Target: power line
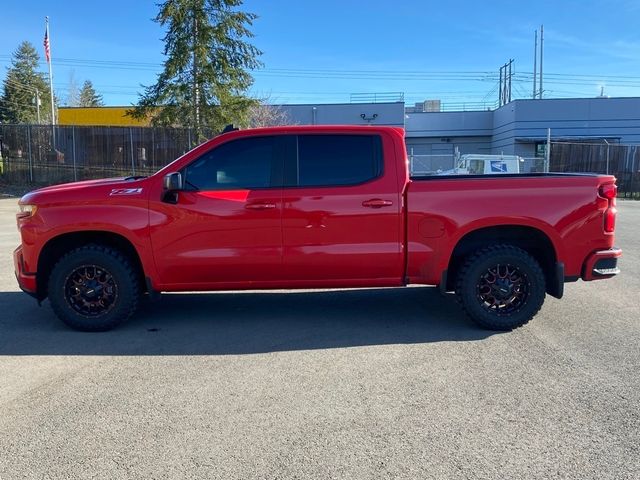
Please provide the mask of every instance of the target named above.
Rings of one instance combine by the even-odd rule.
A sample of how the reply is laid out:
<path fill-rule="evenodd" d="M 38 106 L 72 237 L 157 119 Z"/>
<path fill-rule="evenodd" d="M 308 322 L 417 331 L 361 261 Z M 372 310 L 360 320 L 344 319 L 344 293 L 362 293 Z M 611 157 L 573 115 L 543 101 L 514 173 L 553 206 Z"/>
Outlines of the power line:
<path fill-rule="evenodd" d="M 334 76 L 346 75 L 422 77 L 431 77 L 435 78 L 442 77 L 448 78 L 452 76 L 456 78 L 497 78 L 495 72 L 482 70 L 471 71 L 459 70 L 426 71 L 422 70 L 363 70 L 329 69 L 273 68 L 254 70 L 254 74 L 265 74 L 281 76 L 300 75 L 325 75 Z M 77 66 L 85 66 L 122 67 L 126 69 L 137 69 L 160 68 L 164 65 L 160 63 L 125 61 L 113 61 L 81 59 L 59 58 L 56 63 L 65 64 L 73 64 Z M 640 80 L 640 76 L 560 73 L 545 73 L 545 76 L 571 78 L 600 79 L 605 78 L 623 80 Z M 518 74 L 533 77 L 533 72 L 522 72 Z M 0 55 L 0 59 L 10 59 L 11 55 Z M 42 60 L 41 65 L 46 64 Z"/>
<path fill-rule="evenodd" d="M 16 88 L 20 89 L 27 90 L 33 93 L 40 90 L 35 87 L 30 86 L 30 85 L 7 78 L 6 77 L 3 81 L 11 85 Z"/>
<path fill-rule="evenodd" d="M 415 70 L 365 70 L 329 69 L 273 68 L 267 68 L 253 71 L 254 74 L 277 76 L 328 76 L 333 77 L 350 76 L 395 77 L 410 78 L 415 77 L 419 78 L 452 79 L 497 79 L 495 72 L 482 70 L 471 71 L 467 70 L 456 71 L 452 70 L 433 71 Z M 73 66 L 86 66 L 145 70 L 161 68 L 163 64 L 159 63 L 131 61 L 95 60 L 90 59 L 58 58 L 57 63 L 62 65 Z M 545 77 L 557 77 L 561 78 L 594 80 L 607 79 L 622 81 L 640 81 L 640 76 L 560 73 L 545 73 Z M 0 61 L 12 59 L 12 55 L 0 55 Z M 522 72 L 518 74 L 532 78 L 534 72 Z M 44 60 L 39 64 L 44 65 Z"/>

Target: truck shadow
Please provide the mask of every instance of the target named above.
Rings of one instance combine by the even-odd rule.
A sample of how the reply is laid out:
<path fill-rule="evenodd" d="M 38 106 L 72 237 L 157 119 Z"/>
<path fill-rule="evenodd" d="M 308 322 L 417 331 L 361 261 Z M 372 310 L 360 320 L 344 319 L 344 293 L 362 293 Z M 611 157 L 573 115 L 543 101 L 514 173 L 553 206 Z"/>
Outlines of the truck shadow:
<path fill-rule="evenodd" d="M 443 298 L 434 287 L 416 287 L 401 289 L 376 289 L 336 291 L 212 293 L 208 294 L 165 294 L 159 302 L 144 302 L 135 317 L 114 331 L 102 333 L 83 333 L 70 330 L 56 318 L 46 301 L 41 308 L 25 294 L 18 292 L 0 292 L 0 311 L 4 312 L 0 324 L 0 355 L 225 355 L 399 344 L 415 344 L 445 341 L 471 341 L 483 339 L 495 333 L 477 328 L 464 316 L 451 295 Z"/>

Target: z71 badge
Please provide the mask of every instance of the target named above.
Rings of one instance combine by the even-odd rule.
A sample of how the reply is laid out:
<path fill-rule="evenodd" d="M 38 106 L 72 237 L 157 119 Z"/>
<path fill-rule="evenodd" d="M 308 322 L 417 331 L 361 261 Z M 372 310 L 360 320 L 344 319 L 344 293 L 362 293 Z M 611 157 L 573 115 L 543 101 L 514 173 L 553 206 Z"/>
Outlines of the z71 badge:
<path fill-rule="evenodd" d="M 137 195 L 142 193 L 143 189 L 144 188 L 120 188 L 116 189 L 112 189 L 110 196 L 123 195 Z"/>

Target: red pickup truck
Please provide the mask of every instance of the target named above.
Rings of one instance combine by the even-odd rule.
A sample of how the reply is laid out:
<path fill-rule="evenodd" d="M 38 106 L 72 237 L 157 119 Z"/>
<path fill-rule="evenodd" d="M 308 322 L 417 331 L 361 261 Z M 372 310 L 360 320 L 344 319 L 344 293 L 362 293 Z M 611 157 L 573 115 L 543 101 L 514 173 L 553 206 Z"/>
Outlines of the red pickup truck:
<path fill-rule="evenodd" d="M 23 243 L 14 252 L 15 271 L 20 287 L 41 301 L 48 296 L 54 312 L 72 328 L 90 331 L 108 330 L 132 316 L 143 293 L 155 298 L 159 292 L 258 289 L 384 287 L 420 284 L 439 286 L 442 292 L 454 291 L 471 319 L 489 329 L 509 330 L 527 323 L 541 308 L 546 293 L 561 298 L 565 281 L 607 279 L 618 273 L 617 260 L 622 251 L 614 247 L 616 188 L 613 176 L 582 174 L 525 174 L 410 177 L 403 129 L 390 127 L 300 126 L 234 131 L 217 136 L 182 156 L 152 176 L 87 181 L 49 187 L 30 192 L 20 200 L 17 221 Z"/>

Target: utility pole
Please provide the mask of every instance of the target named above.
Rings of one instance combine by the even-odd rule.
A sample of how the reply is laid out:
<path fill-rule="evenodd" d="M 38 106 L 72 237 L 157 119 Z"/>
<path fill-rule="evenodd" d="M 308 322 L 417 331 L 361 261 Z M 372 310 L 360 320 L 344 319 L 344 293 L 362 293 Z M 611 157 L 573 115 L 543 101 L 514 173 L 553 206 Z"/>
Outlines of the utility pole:
<path fill-rule="evenodd" d="M 504 76 L 503 95 L 503 99 L 502 103 L 504 106 L 507 102 L 507 86 L 508 82 L 507 75 L 507 65 L 509 65 L 505 63 L 503 67 L 504 73 L 503 78 Z"/>
<path fill-rule="evenodd" d="M 512 98 L 511 99 L 512 89 L 512 65 L 514 60 L 510 58 L 509 65 L 508 87 L 508 103 L 510 103 Z"/>
<path fill-rule="evenodd" d="M 532 98 L 534 99 L 536 98 L 537 68 L 537 30 L 535 31 L 534 42 L 534 53 L 533 74 L 533 87 Z"/>
<path fill-rule="evenodd" d="M 512 67 L 514 60 L 510 58 L 509 62 L 504 64 L 500 69 L 499 92 L 499 106 L 502 106 L 512 101 L 512 76 L 513 74 Z"/>
<path fill-rule="evenodd" d="M 503 71 L 503 67 L 500 67 L 499 74 L 499 87 L 498 91 L 499 95 L 499 106 L 503 106 L 503 77 L 502 75 Z"/>
<path fill-rule="evenodd" d="M 40 109 L 41 101 L 40 97 L 40 93 L 38 89 L 36 89 L 36 95 L 37 115 L 37 120 L 39 125 L 41 122 Z"/>
<path fill-rule="evenodd" d="M 544 52 L 543 44 L 544 40 L 543 33 L 543 25 L 541 25 L 540 30 L 540 80 L 539 78 L 540 89 L 539 98 L 542 99 L 543 97 L 543 50 Z"/>
<path fill-rule="evenodd" d="M 39 124 L 41 123 L 40 110 L 40 96 L 39 91 L 36 87 L 35 92 L 35 98 L 37 117 L 37 123 Z"/>

